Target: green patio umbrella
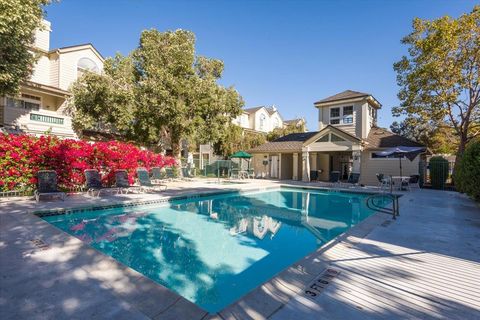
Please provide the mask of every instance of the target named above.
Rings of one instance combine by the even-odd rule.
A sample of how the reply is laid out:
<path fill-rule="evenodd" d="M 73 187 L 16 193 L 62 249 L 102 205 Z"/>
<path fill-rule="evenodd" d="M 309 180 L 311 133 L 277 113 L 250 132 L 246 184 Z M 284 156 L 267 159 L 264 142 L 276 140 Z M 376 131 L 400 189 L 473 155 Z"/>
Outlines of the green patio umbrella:
<path fill-rule="evenodd" d="M 251 158 L 252 156 L 252 155 L 244 151 L 239 151 L 235 153 L 230 156 L 230 158 Z"/>
<path fill-rule="evenodd" d="M 252 158 L 252 155 L 244 151 L 239 151 L 229 156 L 230 159 L 235 158 L 244 159 L 248 159 Z M 248 169 L 250 169 L 250 163 L 248 163 Z M 241 170 L 241 166 L 240 164 L 240 168 Z"/>

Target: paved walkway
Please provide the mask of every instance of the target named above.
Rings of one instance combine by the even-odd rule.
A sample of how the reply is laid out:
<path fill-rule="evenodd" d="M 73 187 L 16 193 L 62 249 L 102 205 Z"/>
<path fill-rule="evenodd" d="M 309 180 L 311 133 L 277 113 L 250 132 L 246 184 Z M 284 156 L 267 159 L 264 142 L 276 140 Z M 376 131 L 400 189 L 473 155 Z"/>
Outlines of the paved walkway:
<path fill-rule="evenodd" d="M 323 290 L 319 290 L 313 299 L 306 294 L 307 287 L 290 286 L 291 282 L 279 279 L 265 284 L 257 290 L 267 294 L 272 300 L 255 299 L 255 294 L 248 296 L 234 307 L 244 309 L 239 313 L 231 308 L 221 312 L 216 318 L 233 319 L 241 314 L 241 319 L 330 319 L 417 318 L 480 319 L 480 211 L 479 206 L 458 193 L 424 190 L 406 193 L 400 200 L 401 216 L 394 222 L 386 216 L 380 215 L 377 220 L 382 224 L 372 230 L 355 232 L 335 244 L 312 261 L 312 269 L 301 275 L 318 284 L 326 267 L 338 273 Z M 210 317 L 205 312 L 186 300 L 155 284 L 110 258 L 102 255 L 77 239 L 66 234 L 27 212 L 31 210 L 71 207 L 158 198 L 158 194 L 103 197 L 99 199 L 91 199 L 80 196 L 72 197 L 64 203 L 60 201 L 42 202 L 39 206 L 30 200 L 0 201 L 0 319 L 102 319 L 106 318 L 145 319 L 198 319 Z M 193 183 L 173 183 L 167 195 L 218 190 L 218 186 Z M 257 181 L 253 184 L 230 186 L 243 189 L 274 186 L 277 182 Z"/>
<path fill-rule="evenodd" d="M 332 268 L 341 272 L 316 298 L 310 298 L 305 294 L 298 295 L 271 317 L 276 320 L 285 319 L 410 319 L 414 318 L 473 319 L 480 319 L 480 209 L 476 204 L 457 193 L 427 190 L 407 194 L 400 201 L 401 215 L 397 221 L 375 228 L 365 239 L 357 239 L 350 237 L 340 245 L 324 253 L 323 260 Z"/>

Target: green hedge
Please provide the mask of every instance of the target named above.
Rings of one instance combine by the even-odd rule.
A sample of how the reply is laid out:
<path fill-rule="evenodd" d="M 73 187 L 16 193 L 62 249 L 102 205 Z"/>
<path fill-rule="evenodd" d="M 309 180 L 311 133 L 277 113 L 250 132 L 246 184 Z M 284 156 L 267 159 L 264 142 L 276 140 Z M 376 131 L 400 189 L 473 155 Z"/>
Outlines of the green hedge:
<path fill-rule="evenodd" d="M 455 185 L 458 191 L 465 193 L 477 201 L 480 201 L 480 139 L 476 139 L 471 141 L 467 146 L 465 151 L 462 157 L 457 164 L 455 170 L 454 177 Z"/>
<path fill-rule="evenodd" d="M 448 160 L 440 156 L 435 156 L 430 159 L 429 163 L 430 175 L 430 179 L 432 188 L 437 189 L 445 189 L 445 183 L 448 178 L 449 172 L 449 164 Z"/>

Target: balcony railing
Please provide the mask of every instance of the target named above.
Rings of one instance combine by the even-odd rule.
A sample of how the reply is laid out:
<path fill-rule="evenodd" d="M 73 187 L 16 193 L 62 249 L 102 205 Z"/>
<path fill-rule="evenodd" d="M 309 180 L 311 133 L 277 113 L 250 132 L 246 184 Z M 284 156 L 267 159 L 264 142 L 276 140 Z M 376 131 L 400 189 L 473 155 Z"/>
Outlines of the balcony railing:
<path fill-rule="evenodd" d="M 62 118 L 55 117 L 44 115 L 32 113 L 30 115 L 30 120 L 42 122 L 52 124 L 64 125 L 64 119 Z"/>

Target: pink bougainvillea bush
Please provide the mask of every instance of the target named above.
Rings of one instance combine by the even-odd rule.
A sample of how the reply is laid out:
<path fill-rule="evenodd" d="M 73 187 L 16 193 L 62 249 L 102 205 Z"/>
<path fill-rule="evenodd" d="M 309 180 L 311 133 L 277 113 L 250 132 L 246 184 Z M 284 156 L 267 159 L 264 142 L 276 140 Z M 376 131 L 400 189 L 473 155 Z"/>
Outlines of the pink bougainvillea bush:
<path fill-rule="evenodd" d="M 97 169 L 102 175 L 103 182 L 107 185 L 112 185 L 114 181 L 114 171 L 120 169 L 127 170 L 130 182 L 134 181 L 137 167 L 145 167 L 149 169 L 156 166 L 162 167 L 175 165 L 174 159 L 147 150 L 143 150 L 132 144 L 116 141 L 90 143 L 82 140 L 63 140 L 50 136 L 35 137 L 28 135 L 12 135 L 0 133 L 0 191 L 21 190 L 31 190 L 35 189 L 37 170 L 48 169 L 57 171 L 59 186 L 64 189 L 71 190 L 85 183 L 85 178 L 83 173 L 85 169 Z"/>

